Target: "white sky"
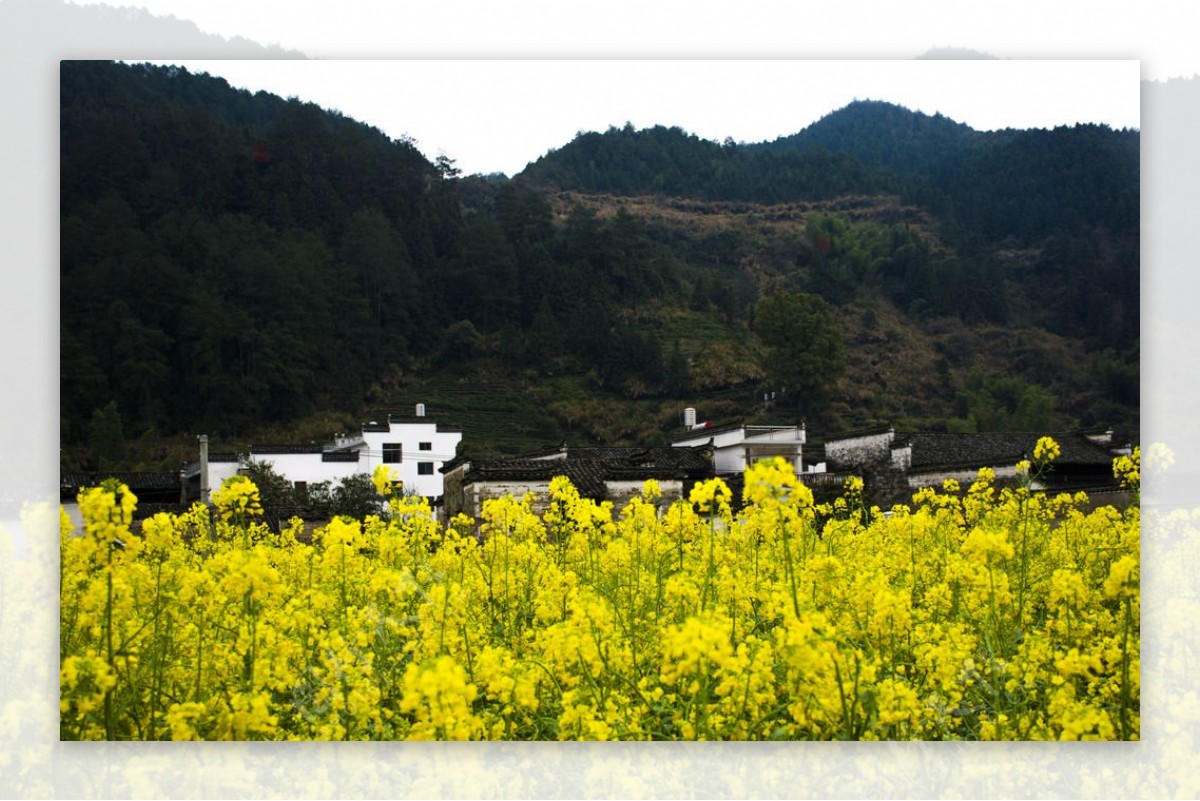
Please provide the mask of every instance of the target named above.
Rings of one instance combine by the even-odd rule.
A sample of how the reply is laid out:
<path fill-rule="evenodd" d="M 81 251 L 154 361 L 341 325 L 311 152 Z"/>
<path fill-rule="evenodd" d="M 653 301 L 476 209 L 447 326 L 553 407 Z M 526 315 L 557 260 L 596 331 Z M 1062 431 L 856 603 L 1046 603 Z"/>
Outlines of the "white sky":
<path fill-rule="evenodd" d="M 629 121 L 639 128 L 656 124 L 675 125 L 706 139 L 757 142 L 791 134 L 857 98 L 889 101 L 930 114 L 937 112 L 978 129 L 1047 127 L 1078 122 L 1103 122 L 1116 128 L 1139 127 L 1139 61 L 993 60 L 624 60 L 455 60 L 335 60 L 178 61 L 190 71 L 222 76 L 235 87 L 301 98 L 375 126 L 394 138 L 410 135 L 429 159 L 444 152 L 467 174 L 497 172 L 513 175 L 551 149 L 566 145 L 579 131 L 600 130 Z"/>
<path fill-rule="evenodd" d="M 229 38 L 240 36 L 265 45 L 277 44 L 319 58 L 470 57 L 868 57 L 911 58 L 936 47 L 969 48 L 1005 58 L 1141 58 L 1147 80 L 1188 77 L 1200 71 L 1194 4 L 1181 0 L 910 0 L 608 0 L 329 0 L 106 0 L 110 6 L 137 5 L 154 14 L 193 22 L 203 31 Z M 80 4 L 95 4 L 102 0 L 72 0 Z"/>
<path fill-rule="evenodd" d="M 856 98 L 886 100 L 931 113 L 937 111 L 979 129 L 1050 126 L 1081 121 L 1139 128 L 1139 78 L 1161 80 L 1200 72 L 1193 5 L 1175 0 L 996 0 L 989 3 L 940 0 L 603 0 L 339 0 L 107 0 L 109 5 L 137 4 L 152 14 L 190 21 L 205 33 L 281 46 L 322 61 L 320 65 L 257 61 L 187 66 L 227 78 L 233 85 L 307 99 L 378 127 L 393 137 L 409 134 L 429 158 L 445 152 L 467 173 L 500 172 L 512 175 L 551 148 L 563 146 L 580 130 L 603 130 L 610 125 L 677 125 L 710 140 L 760 141 L 790 134 Z M 971 49 L 1005 59 L 967 62 L 913 61 L 916 56 L 944 47 Z M 863 63 L 797 59 L 895 59 Z M 384 64 L 378 59 L 412 59 Z"/>

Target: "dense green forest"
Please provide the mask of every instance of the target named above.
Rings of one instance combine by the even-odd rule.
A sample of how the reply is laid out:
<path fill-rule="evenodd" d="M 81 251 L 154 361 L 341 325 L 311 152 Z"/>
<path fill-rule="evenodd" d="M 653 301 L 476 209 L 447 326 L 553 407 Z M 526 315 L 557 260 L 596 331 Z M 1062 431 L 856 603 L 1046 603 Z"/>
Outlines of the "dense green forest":
<path fill-rule="evenodd" d="M 465 427 L 464 447 L 476 452 L 509 452 L 561 441 L 646 442 L 664 438 L 685 404 L 714 417 L 802 417 L 827 431 L 880 422 L 971 430 L 1109 424 L 1132 432 L 1138 421 L 1138 133 L 1094 126 L 986 133 L 882 103 L 854 103 L 795 135 L 760 144 L 709 143 L 675 127 L 583 133 L 513 177 L 461 176 L 450 158 L 427 161 L 411 141 L 393 140 L 368 125 L 298 100 L 234 90 L 224 80 L 175 68 L 95 62 L 61 63 L 61 433 L 64 465 L 89 468 L 173 466 L 202 430 L 229 449 L 272 439 L 322 438 L 382 410 L 427 401 L 438 419 Z"/>

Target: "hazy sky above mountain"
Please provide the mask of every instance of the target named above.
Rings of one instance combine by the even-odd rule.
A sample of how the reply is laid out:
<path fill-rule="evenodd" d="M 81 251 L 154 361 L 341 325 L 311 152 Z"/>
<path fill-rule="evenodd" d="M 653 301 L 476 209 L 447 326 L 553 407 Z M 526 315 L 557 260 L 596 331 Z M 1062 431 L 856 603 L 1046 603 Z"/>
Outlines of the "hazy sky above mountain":
<path fill-rule="evenodd" d="M 410 135 L 430 159 L 445 152 L 467 173 L 514 172 L 583 130 L 603 130 L 612 125 L 676 125 L 710 140 L 759 141 L 793 133 L 856 98 L 885 100 L 930 113 L 938 112 L 979 129 L 1101 122 L 1117 127 L 1139 127 L 1138 79 L 1163 79 L 1200 72 L 1188 11 L 1170 0 L 1146 0 L 1136 7 L 1127 2 L 1015 0 L 996 11 L 955 0 L 888 3 L 854 0 L 818 4 L 793 0 L 750 0 L 735 6 L 714 0 L 607 0 L 603 5 L 555 0 L 343 0 L 337 4 L 307 0 L 136 0 L 150 14 L 184 19 L 206 33 L 280 46 L 322 61 L 303 65 L 287 62 L 228 62 L 186 66 L 224 77 L 236 86 L 303 98 L 376 126 L 391 136 Z M 935 48 L 969 49 L 1000 58 L 974 61 L 915 60 Z M 856 64 L 826 59 L 889 59 Z M 340 62 L 336 59 L 412 59 Z M 96 5 L 98 0 L 73 0 L 79 5 Z"/>
<path fill-rule="evenodd" d="M 300 50 L 317 58 L 429 57 L 735 57 L 790 58 L 867 57 L 912 58 L 936 46 L 970 48 L 1005 58 L 1131 58 L 1144 60 L 1143 78 L 1155 80 L 1191 76 L 1200 70 L 1192 4 L 1169 0 L 1010 0 L 994 4 L 964 3 L 959 0 L 919 0 L 915 2 L 772 0 L 607 0 L 603 3 L 554 0 L 341 0 L 337 3 L 313 0 L 106 0 L 111 6 L 137 5 L 156 15 L 172 15 L 195 23 L 202 31 Z M 95 4 L 100 0 L 73 0 L 80 4 Z"/>
<path fill-rule="evenodd" d="M 1078 122 L 1106 123 L 1114 127 L 1139 127 L 1139 65 L 1138 61 L 898 60 L 437 60 L 178 61 L 190 71 L 220 76 L 233 86 L 311 101 L 377 127 L 393 138 L 411 136 L 429 159 L 445 153 L 466 173 L 517 172 L 552 148 L 562 147 L 580 131 L 601 130 L 631 122 L 639 128 L 657 124 L 675 125 L 709 140 L 764 141 L 791 134 L 856 99 L 887 100 L 930 115 L 937 112 L 977 129 L 1050 127 Z"/>

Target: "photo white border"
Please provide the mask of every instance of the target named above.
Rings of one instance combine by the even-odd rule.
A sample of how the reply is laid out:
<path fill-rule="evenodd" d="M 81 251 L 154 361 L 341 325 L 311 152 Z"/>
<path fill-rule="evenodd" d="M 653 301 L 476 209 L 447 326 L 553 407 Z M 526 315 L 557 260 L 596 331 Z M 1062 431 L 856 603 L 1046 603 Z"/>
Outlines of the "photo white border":
<path fill-rule="evenodd" d="M 0 793 L 8 797 L 520 797 L 541 798 L 638 797 L 1191 797 L 1200 792 L 1200 707 L 1192 677 L 1200 606 L 1191 574 L 1155 557 L 1195 554 L 1196 533 L 1186 506 L 1164 510 L 1189 515 L 1147 531 L 1143 579 L 1143 743 L 1100 744 L 775 743 L 767 744 L 169 744 L 59 743 L 57 739 L 57 612 L 56 511 L 52 498 L 48 508 L 26 506 L 26 516 L 0 520 L 8 540 L 0 622 L 7 674 L 0 676 Z M 227 52 L 221 43 L 203 44 L 188 53 L 119 53 L 118 41 L 88 42 L 94 31 L 50 28 L 40 41 L 1 41 L 0 84 L 9 110 L 0 126 L 0 156 L 6 181 L 0 182 L 0 246 L 3 258 L 3 415 L 0 481 L 31 490 L 27 500 L 37 504 L 58 481 L 53 446 L 57 439 L 57 186 L 58 58 L 219 57 Z M 1195 398 L 1196 318 L 1173 314 L 1172 298 L 1196 297 L 1188 268 L 1194 249 L 1197 180 L 1197 153 L 1171 143 L 1168 131 L 1153 129 L 1156 118 L 1196 118 L 1167 97 L 1161 107 L 1143 104 L 1143 221 L 1151 239 L 1144 244 L 1143 281 L 1143 397 L 1144 441 L 1166 441 L 1179 457 L 1175 469 L 1188 470 L 1196 452 Z M 1136 41 L 1111 48 L 1116 58 L 1136 57 L 1154 45 Z M 369 54 L 345 48 L 344 57 L 393 55 L 376 43 Z M 690 44 L 692 57 L 705 49 Z"/>

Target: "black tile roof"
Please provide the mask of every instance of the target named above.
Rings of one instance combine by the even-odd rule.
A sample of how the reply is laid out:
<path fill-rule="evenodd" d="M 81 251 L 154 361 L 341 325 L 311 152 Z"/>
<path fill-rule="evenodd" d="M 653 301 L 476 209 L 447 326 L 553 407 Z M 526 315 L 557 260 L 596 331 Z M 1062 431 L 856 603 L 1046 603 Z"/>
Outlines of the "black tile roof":
<path fill-rule="evenodd" d="M 702 446 L 695 448 L 658 447 L 653 448 L 619 447 L 591 447 L 569 448 L 564 459 L 550 459 L 540 456 L 471 460 L 465 483 L 496 481 L 547 481 L 564 474 L 583 496 L 602 500 L 606 494 L 606 482 L 611 480 L 684 479 L 706 477 L 713 473 L 710 449 Z"/>
<path fill-rule="evenodd" d="M 615 467 L 631 467 L 635 468 L 652 467 L 685 470 L 695 470 L 702 471 L 712 468 L 711 453 L 708 447 L 703 445 L 694 447 L 659 446 L 655 447 L 576 447 L 567 449 L 567 461 L 578 460 L 600 461 L 608 463 Z"/>
<path fill-rule="evenodd" d="M 825 438 L 825 442 L 835 442 L 862 437 L 879 435 L 888 433 L 894 431 L 893 427 L 889 425 L 881 425 L 861 428 L 839 433 Z"/>
<path fill-rule="evenodd" d="M 917 432 L 897 435 L 893 443 L 893 449 L 912 444 L 911 470 L 958 466 L 1003 466 L 1014 465 L 1023 459 L 1032 459 L 1037 440 L 1043 436 L 1049 436 L 1059 443 L 1062 453 L 1054 460 L 1054 465 L 1099 466 L 1111 465 L 1113 457 L 1109 450 L 1078 433 L 962 433 Z"/>
<path fill-rule="evenodd" d="M 114 478 L 127 486 L 140 500 L 139 506 L 150 502 L 161 501 L 176 502 L 181 494 L 181 480 L 180 473 L 176 471 L 131 471 L 97 472 L 69 471 L 60 474 L 60 502 L 75 502 L 80 489 L 99 486 L 105 479 Z"/>
<path fill-rule="evenodd" d="M 605 494 L 605 471 L 603 462 L 580 460 L 501 459 L 472 462 L 466 483 L 497 481 L 548 481 L 560 475 L 565 475 L 584 497 L 603 498 Z"/>
<path fill-rule="evenodd" d="M 60 489 L 77 490 L 82 487 L 91 487 L 100 485 L 105 479 L 114 478 L 128 486 L 136 495 L 139 490 L 180 489 L 180 474 L 176 471 L 128 471 L 100 472 L 68 471 L 60 474 Z"/>
<path fill-rule="evenodd" d="M 567 447 L 564 443 L 563 445 L 523 454 L 519 458 L 546 460 L 551 459 L 565 459 L 567 452 Z"/>

